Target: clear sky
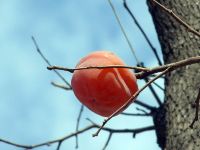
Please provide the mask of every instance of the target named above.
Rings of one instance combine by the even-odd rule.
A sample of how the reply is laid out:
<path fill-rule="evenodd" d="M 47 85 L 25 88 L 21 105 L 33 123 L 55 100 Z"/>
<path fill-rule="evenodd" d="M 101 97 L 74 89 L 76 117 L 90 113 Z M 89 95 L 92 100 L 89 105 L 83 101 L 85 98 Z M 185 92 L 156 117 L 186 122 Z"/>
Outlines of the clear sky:
<path fill-rule="evenodd" d="M 53 72 L 46 69 L 47 65 L 41 58 L 36 51 L 30 36 L 34 35 L 38 43 L 43 52 L 53 65 L 57 65 L 69 67 L 74 67 L 79 60 L 90 52 L 98 50 L 108 50 L 112 51 L 122 58 L 129 65 L 137 65 L 119 27 L 107 0 L 42 0 L 0 0 L 0 101 L 0 137 L 20 144 L 35 144 L 59 138 L 75 131 L 76 120 L 80 109 L 80 103 L 75 97 L 72 91 L 66 91 L 54 87 L 49 83 L 52 81 L 59 83 L 63 83 Z M 157 63 L 151 50 L 132 20 L 123 7 L 122 0 L 113 0 L 115 6 L 125 29 L 139 59 L 144 62 L 146 66 L 156 66 Z M 133 138 L 131 134 L 114 134 L 108 147 L 107 150 L 159 150 L 156 141 L 155 131 L 151 131 L 140 134 Z M 161 55 L 160 47 L 158 42 L 156 33 L 146 5 L 145 0 L 127 0 L 129 5 L 150 39 Z M 152 119 L 145 117 L 141 118 L 122 116 L 117 116 L 110 121 L 106 126 L 118 129 L 144 127 L 152 124 Z M 79 136 L 79 150 L 101 150 L 108 136 L 107 132 L 102 132 L 98 137 L 94 138 L 90 135 L 96 130 L 92 130 Z M 89 118 L 97 123 L 101 123 L 103 118 L 86 109 L 85 110 L 80 125 L 82 128 L 90 124 L 85 118 Z M 138 98 L 152 106 L 157 106 L 156 102 L 147 88 Z M 75 138 L 72 138 L 63 143 L 61 150 L 71 150 L 75 149 Z M 0 143 L 0 150 L 21 150 L 14 147 Z M 136 105 L 132 104 L 125 112 L 136 112 Z M 55 144 L 50 147 L 41 147 L 36 150 L 55 150 Z M 63 76 L 70 82 L 71 74 L 62 72 Z M 163 93 L 159 89 L 155 89 L 159 92 L 160 97 L 163 98 Z M 144 83 L 143 81 L 138 81 L 141 88 Z M 163 80 L 158 81 L 163 87 Z"/>

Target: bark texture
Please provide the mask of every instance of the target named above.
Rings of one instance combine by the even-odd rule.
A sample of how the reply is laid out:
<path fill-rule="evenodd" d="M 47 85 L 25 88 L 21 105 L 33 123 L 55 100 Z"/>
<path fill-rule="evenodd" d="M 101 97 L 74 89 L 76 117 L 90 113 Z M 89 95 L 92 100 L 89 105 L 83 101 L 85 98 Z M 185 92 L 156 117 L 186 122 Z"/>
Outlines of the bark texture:
<path fill-rule="evenodd" d="M 160 110 L 162 118 L 160 124 L 163 125 L 159 127 L 159 124 L 157 120 L 158 131 L 157 129 L 158 143 L 162 149 L 169 150 L 200 150 L 200 121 L 196 122 L 193 129 L 190 129 L 189 126 L 193 119 L 195 113 L 194 102 L 197 96 L 198 88 L 200 88 L 200 64 L 197 64 L 181 68 L 166 75 L 165 85 L 165 101 L 164 106 Z M 163 53 L 164 63 L 169 63 L 178 61 L 193 56 L 200 56 L 200 38 L 191 33 L 184 27 L 179 23 L 172 17 L 158 7 L 154 5 L 148 0 L 147 2 L 154 22 Z M 173 11 L 176 14 L 183 20 L 189 24 L 194 28 L 200 32 L 200 0 L 157 0 L 162 4 Z M 164 126 L 162 122 L 166 123 Z"/>

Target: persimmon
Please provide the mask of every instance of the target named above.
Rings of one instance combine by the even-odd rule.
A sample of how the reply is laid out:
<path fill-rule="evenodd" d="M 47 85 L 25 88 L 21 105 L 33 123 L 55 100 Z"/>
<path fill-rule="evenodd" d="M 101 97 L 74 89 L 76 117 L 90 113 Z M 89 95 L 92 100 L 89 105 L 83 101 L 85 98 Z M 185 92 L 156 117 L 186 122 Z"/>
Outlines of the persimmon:
<path fill-rule="evenodd" d="M 97 69 L 91 68 L 93 69 L 76 70 L 73 75 L 71 82 L 72 88 L 76 97 L 78 98 L 80 102 L 90 109 L 92 111 L 102 116 L 107 117 L 114 113 L 118 109 L 136 92 L 138 91 L 138 88 L 135 75 L 131 70 L 123 68 L 109 68 Z M 117 65 L 125 65 L 125 63 L 117 56 L 113 53 L 108 51 L 97 51 L 91 53 L 85 57 L 81 59 L 79 63 L 78 63 L 75 68 L 86 67 Z"/>

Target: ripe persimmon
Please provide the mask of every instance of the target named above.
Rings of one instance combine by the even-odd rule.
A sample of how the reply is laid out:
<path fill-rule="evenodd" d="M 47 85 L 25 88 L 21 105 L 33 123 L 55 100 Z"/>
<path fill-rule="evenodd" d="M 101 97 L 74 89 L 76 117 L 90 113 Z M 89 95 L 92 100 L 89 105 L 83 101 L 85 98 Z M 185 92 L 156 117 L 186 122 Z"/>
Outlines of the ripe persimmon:
<path fill-rule="evenodd" d="M 118 109 L 125 103 L 126 103 L 133 94 L 138 91 L 138 88 L 135 75 L 129 69 L 121 68 L 111 68 L 97 69 L 91 68 L 93 69 L 76 70 L 73 75 L 71 82 L 72 88 L 76 97 L 78 98 L 80 102 L 94 112 L 102 116 L 107 117 L 114 113 Z M 107 51 L 97 51 L 91 53 L 85 57 L 81 59 L 79 63 L 77 64 L 76 68 L 85 67 L 103 66 L 116 65 L 126 65 L 121 59 L 111 52 Z"/>

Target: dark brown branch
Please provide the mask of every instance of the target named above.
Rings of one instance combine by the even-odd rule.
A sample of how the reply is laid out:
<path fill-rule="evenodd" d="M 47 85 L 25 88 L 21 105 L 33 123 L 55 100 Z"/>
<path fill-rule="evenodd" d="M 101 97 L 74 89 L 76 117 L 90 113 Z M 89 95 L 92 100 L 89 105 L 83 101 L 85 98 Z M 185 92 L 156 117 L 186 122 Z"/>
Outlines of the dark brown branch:
<path fill-rule="evenodd" d="M 55 140 L 49 141 L 34 145 L 25 145 L 17 144 L 13 142 L 8 141 L 3 139 L 0 139 L 0 142 L 6 143 L 6 144 L 21 148 L 28 149 L 32 149 L 44 146 L 50 146 L 51 144 L 60 143 L 58 142 L 63 141 L 75 136 L 78 134 L 80 134 L 93 128 L 97 128 L 97 126 L 95 125 L 91 125 L 83 129 L 78 131 L 78 132 L 73 133 L 61 138 Z"/>
<path fill-rule="evenodd" d="M 162 72 L 154 78 L 152 79 L 145 85 L 132 96 L 131 97 L 126 103 L 125 102 L 123 106 L 122 106 L 110 116 L 109 117 L 105 119 L 100 127 L 97 131 L 97 132 L 92 135 L 94 136 L 98 136 L 99 132 L 100 132 L 107 122 L 119 113 L 130 104 L 131 104 L 134 99 L 147 87 L 150 85 L 148 84 L 150 84 L 160 77 L 165 74 L 169 71 L 170 71 L 170 67 L 168 68 Z"/>
<path fill-rule="evenodd" d="M 137 129 L 137 131 L 135 132 L 133 132 L 133 138 L 135 138 L 137 134 L 143 132 L 153 130 L 155 130 L 155 127 L 153 126 L 147 126 L 149 127 L 145 127 Z"/>
<path fill-rule="evenodd" d="M 157 1 L 155 0 L 150 0 L 151 3 L 152 1 L 152 3 L 157 5 L 158 6 L 163 10 L 170 15 L 177 21 L 182 25 L 188 29 L 189 31 L 193 33 L 199 37 L 200 37 L 200 32 L 197 31 L 188 24 L 185 22 L 179 17 L 171 10 L 167 8 Z"/>
<path fill-rule="evenodd" d="M 160 107 L 162 104 L 162 102 L 158 95 L 158 93 L 156 93 L 156 92 L 151 84 L 148 86 L 148 87 L 153 95 L 156 101 L 159 105 Z M 147 84 L 149 80 L 147 76 L 145 79 L 144 77 L 144 79 Z"/>
<path fill-rule="evenodd" d="M 114 65 L 109 65 L 107 66 L 91 66 L 87 67 L 73 68 L 69 68 L 58 66 L 48 66 L 47 69 L 50 70 L 60 70 L 67 71 L 71 73 L 72 73 L 76 70 L 80 70 L 93 69 L 104 69 L 108 68 L 106 69 L 113 68 L 121 68 L 132 69 L 140 71 L 149 71 L 149 70 L 148 68 L 140 67 L 130 66 Z"/>
<path fill-rule="evenodd" d="M 152 74 L 160 72 L 164 70 L 169 67 L 171 67 L 170 71 L 172 71 L 178 68 L 193 64 L 198 63 L 200 63 L 200 56 L 195 56 L 197 57 L 192 57 L 176 62 L 168 64 L 161 66 L 155 67 L 151 69 L 149 67 L 149 71 L 136 73 L 136 77 L 139 79 L 142 79 Z"/>
<path fill-rule="evenodd" d="M 81 106 L 77 120 L 76 128 L 76 132 L 78 132 L 80 121 L 84 108 L 84 107 L 83 103 Z M 78 135 L 74 136 L 76 137 L 76 147 L 75 147 L 77 150 L 78 146 Z"/>
<path fill-rule="evenodd" d="M 118 23 L 123 34 L 130 49 L 137 63 L 141 63 L 140 62 L 138 58 L 132 45 L 125 31 L 125 29 L 124 29 L 119 17 L 118 16 L 113 4 L 112 4 L 111 0 L 108 0 L 109 4 L 110 5 L 113 12 Z"/>
<path fill-rule="evenodd" d="M 153 86 L 150 84 L 148 87 L 150 90 L 155 99 L 159 106 L 163 105 L 162 104 L 162 102 L 158 95 L 158 92 L 157 94 Z M 146 68 L 144 65 L 143 61 L 142 63 L 138 64 L 137 66 L 141 67 L 145 67 Z M 149 80 L 148 77 L 145 77 L 144 80 L 147 84 Z M 136 71 L 136 73 L 137 73 L 137 72 Z"/>
<path fill-rule="evenodd" d="M 75 70 L 92 69 L 96 69 L 113 68 L 122 68 L 133 69 L 144 70 L 138 73 L 135 73 L 137 79 L 142 79 L 146 77 L 155 73 L 161 72 L 165 70 L 170 67 L 171 67 L 170 71 L 172 71 L 178 68 L 193 64 L 198 63 L 200 63 L 200 56 L 195 56 L 197 57 L 192 57 L 176 62 L 168 64 L 165 65 L 152 68 L 132 67 L 134 66 L 102 66 L 90 67 L 76 68 L 76 69 L 55 66 L 52 66 L 46 67 L 50 70 L 54 70 L 59 69 L 57 70 L 62 70 L 70 72 L 72 72 Z"/>
<path fill-rule="evenodd" d="M 95 128 L 99 128 L 100 126 L 96 124 L 92 124 L 92 125 L 86 127 L 78 131 L 79 132 L 72 133 L 68 135 L 61 138 L 55 140 L 49 141 L 34 145 L 25 145 L 19 144 L 5 140 L 0 138 L 0 142 L 17 147 L 27 149 L 32 149 L 44 146 L 50 146 L 52 144 L 58 143 L 59 146 L 60 141 L 62 145 L 62 141 L 63 142 L 68 139 L 77 135 L 85 132 L 91 129 Z M 153 127 L 155 126 L 150 126 L 148 127 L 141 128 L 135 129 L 117 129 L 107 128 L 103 128 L 101 129 L 110 133 L 132 133 L 137 134 L 148 131 L 156 129 Z M 58 148 L 61 146 L 56 147 Z"/>
<path fill-rule="evenodd" d="M 51 63 L 49 61 L 44 55 L 40 49 L 34 37 L 33 36 L 31 37 L 35 46 L 37 51 L 44 61 L 50 66 L 51 66 Z M 54 70 L 54 71 L 65 83 L 68 87 L 70 90 L 71 86 L 65 79 L 58 71 Z"/>
<path fill-rule="evenodd" d="M 135 116 L 139 117 L 137 116 L 143 117 L 152 116 L 152 114 L 150 113 L 143 113 L 145 114 L 137 113 L 121 113 L 121 115 L 131 116 Z"/>
<path fill-rule="evenodd" d="M 102 150 L 105 150 L 107 147 L 110 141 L 112 136 L 112 132 L 110 132 L 107 140 Z"/>
<path fill-rule="evenodd" d="M 158 84 L 154 82 L 152 83 L 160 89 L 160 90 L 164 91 L 164 88 L 162 87 Z"/>
<path fill-rule="evenodd" d="M 194 123 L 197 121 L 198 121 L 199 105 L 200 101 L 200 87 L 199 90 L 198 95 L 195 101 L 195 105 L 196 109 L 195 116 L 190 126 L 190 128 L 193 128 Z"/>
<path fill-rule="evenodd" d="M 123 3 L 124 7 L 127 11 L 135 23 L 135 24 L 141 32 L 148 44 L 152 50 L 157 60 L 159 65 L 162 65 L 162 63 L 160 59 L 156 49 L 150 41 L 150 40 L 139 23 L 131 11 L 127 4 L 126 0 L 123 0 Z"/>
<path fill-rule="evenodd" d="M 72 88 L 69 88 L 64 85 L 58 84 L 54 82 L 51 82 L 52 85 L 59 88 L 66 90 L 72 90 Z"/>
<path fill-rule="evenodd" d="M 59 141 L 58 144 L 58 145 L 56 150 L 60 150 L 60 148 L 62 144 L 63 141 Z"/>
<path fill-rule="evenodd" d="M 145 103 L 138 100 L 135 100 L 134 103 L 143 107 L 151 111 L 155 109 L 156 108 Z"/>

